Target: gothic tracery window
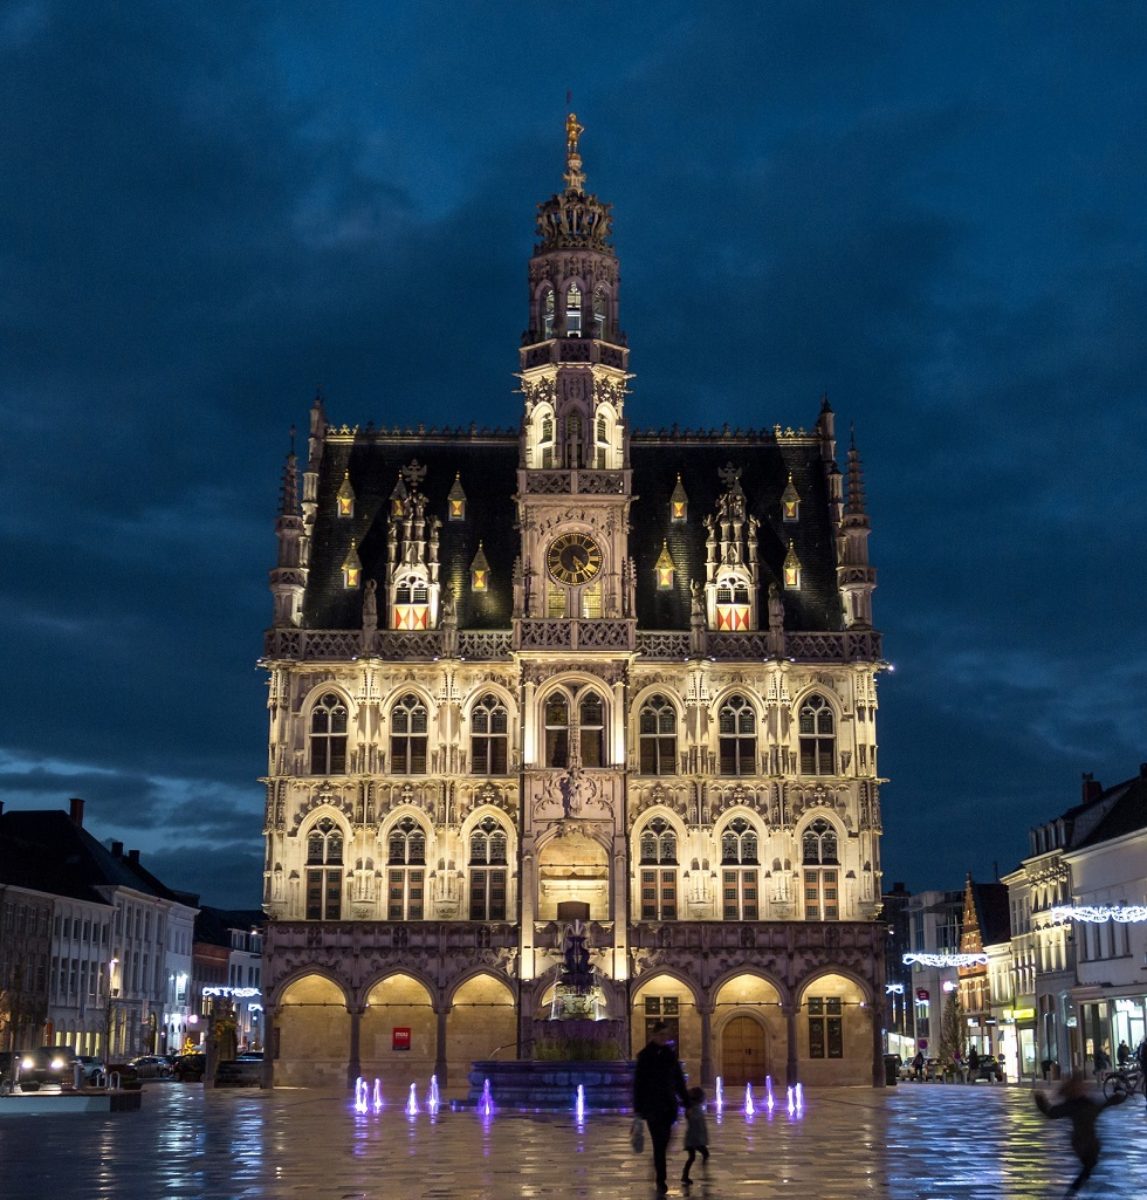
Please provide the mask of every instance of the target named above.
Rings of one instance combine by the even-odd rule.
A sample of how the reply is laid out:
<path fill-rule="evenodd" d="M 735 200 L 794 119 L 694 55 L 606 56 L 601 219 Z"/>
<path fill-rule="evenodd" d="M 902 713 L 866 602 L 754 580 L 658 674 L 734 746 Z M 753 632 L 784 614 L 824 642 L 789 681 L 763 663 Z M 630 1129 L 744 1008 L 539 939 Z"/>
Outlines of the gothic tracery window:
<path fill-rule="evenodd" d="M 643 828 L 638 840 L 640 863 L 639 871 L 641 919 L 653 921 L 675 920 L 677 915 L 677 837 L 671 826 L 662 818 L 655 818 Z"/>
<path fill-rule="evenodd" d="M 545 766 L 563 768 L 569 766 L 569 705 L 566 696 L 561 691 L 556 691 L 546 698 L 544 709 L 545 745 Z"/>
<path fill-rule="evenodd" d="M 553 338 L 555 314 L 555 294 L 552 288 L 546 288 L 542 305 L 543 321 L 543 331 L 545 339 Z"/>
<path fill-rule="evenodd" d="M 677 769 L 677 713 L 671 702 L 663 694 L 652 695 L 642 706 L 639 715 L 639 738 L 640 770 L 643 775 L 662 775 L 675 774 Z"/>
<path fill-rule="evenodd" d="M 422 920 L 424 913 L 426 837 L 421 825 L 411 817 L 403 817 L 395 825 L 388 836 L 388 920 Z"/>
<path fill-rule="evenodd" d="M 483 696 L 474 706 L 471 713 L 471 770 L 473 774 L 499 775 L 507 773 L 508 757 L 508 712 L 503 702 L 493 693 Z"/>
<path fill-rule="evenodd" d="M 576 284 L 571 284 L 566 294 L 566 334 L 574 336 L 580 336 L 582 329 L 582 293 Z"/>
<path fill-rule="evenodd" d="M 338 825 L 327 816 L 319 820 L 307 836 L 306 891 L 306 920 L 337 920 L 341 917 L 343 834 Z"/>
<path fill-rule="evenodd" d="M 578 721 L 579 725 L 579 742 L 581 757 L 581 765 L 585 767 L 600 767 L 605 765 L 605 724 L 604 705 L 600 696 L 591 692 L 582 699 L 579 705 Z"/>
<path fill-rule="evenodd" d="M 759 894 L 758 835 L 754 827 L 745 819 L 737 817 L 726 826 L 721 837 L 722 861 L 722 912 L 725 920 L 756 921 L 759 917 Z"/>
<path fill-rule="evenodd" d="M 413 694 L 406 694 L 396 703 L 391 711 L 391 772 L 397 774 L 425 774 L 427 769 L 427 737 L 428 717 L 427 710 L 420 698 Z"/>
<path fill-rule="evenodd" d="M 817 818 L 805 831 L 802 837 L 802 864 L 804 884 L 805 920 L 838 920 L 840 915 L 838 840 L 835 829 L 824 818 Z"/>
<path fill-rule="evenodd" d="M 470 920 L 506 920 L 507 900 L 507 834 L 501 825 L 491 816 L 483 819 L 472 832 L 470 838 Z"/>
<path fill-rule="evenodd" d="M 822 695 L 812 693 L 801 705 L 799 716 L 800 772 L 806 775 L 835 775 L 835 733 L 833 709 Z"/>
<path fill-rule="evenodd" d="M 719 770 L 721 775 L 754 775 L 756 768 L 756 714 L 752 706 L 743 695 L 733 694 L 721 706 L 718 717 L 719 753 Z"/>
<path fill-rule="evenodd" d="M 593 300 L 594 336 L 598 338 L 603 338 L 606 332 L 608 315 L 608 294 L 604 286 L 599 284 L 595 287 Z"/>
<path fill-rule="evenodd" d="M 345 773 L 346 768 L 347 730 L 347 708 L 341 697 L 334 693 L 326 693 L 312 709 L 309 742 L 310 773 L 324 775 Z"/>

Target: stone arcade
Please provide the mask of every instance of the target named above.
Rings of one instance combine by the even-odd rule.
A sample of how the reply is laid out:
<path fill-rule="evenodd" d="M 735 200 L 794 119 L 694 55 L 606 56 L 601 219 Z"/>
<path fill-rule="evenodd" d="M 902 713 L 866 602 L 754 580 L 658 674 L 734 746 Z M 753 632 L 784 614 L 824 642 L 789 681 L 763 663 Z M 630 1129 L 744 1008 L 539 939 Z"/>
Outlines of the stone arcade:
<path fill-rule="evenodd" d="M 293 453 L 285 469 L 272 582 L 274 617 L 262 660 L 270 675 L 265 874 L 268 1079 L 277 1083 L 333 1083 L 378 1074 L 391 1094 L 435 1072 L 450 1094 L 463 1093 L 471 1060 L 530 1056 L 533 1024 L 551 1002 L 570 914 L 584 915 L 601 1016 L 620 1023 L 633 1053 L 656 1018 L 673 1024 L 688 1071 L 707 1085 L 720 1073 L 728 1087 L 762 1080 L 879 1084 L 884 977 L 876 718 L 881 639 L 872 625 L 868 530 L 859 455 L 848 449 L 846 495 L 827 399 L 811 430 L 635 432 L 627 422 L 628 362 L 609 206 L 586 191 L 576 117 L 568 118 L 565 189 L 538 207 L 538 242 L 529 263 L 528 326 L 520 351 L 521 431 L 350 428 L 329 423 L 321 400 L 313 406 L 301 492 Z"/>

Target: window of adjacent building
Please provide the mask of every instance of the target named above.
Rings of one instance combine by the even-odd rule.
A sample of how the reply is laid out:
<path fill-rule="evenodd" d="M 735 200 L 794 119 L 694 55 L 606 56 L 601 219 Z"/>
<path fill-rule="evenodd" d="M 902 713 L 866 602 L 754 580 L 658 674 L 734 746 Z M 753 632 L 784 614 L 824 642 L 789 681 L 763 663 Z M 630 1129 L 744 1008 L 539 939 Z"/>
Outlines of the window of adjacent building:
<path fill-rule="evenodd" d="M 582 328 L 582 299 L 581 290 L 574 284 L 569 287 L 566 296 L 566 322 L 565 327 L 567 335 L 580 336 Z"/>
<path fill-rule="evenodd" d="M 388 921 L 423 920 L 425 877 L 425 834 L 422 828 L 413 818 L 404 817 L 392 828 L 388 840 Z"/>
<path fill-rule="evenodd" d="M 667 997 L 645 996 L 644 1001 L 645 1033 L 647 1042 L 652 1039 L 654 1027 L 661 1021 L 668 1027 L 669 1037 L 675 1044 L 679 1043 L 679 998 L 671 996 Z"/>
<path fill-rule="evenodd" d="M 341 918 L 341 908 L 343 848 L 343 835 L 336 823 L 325 816 L 313 828 L 307 838 L 306 889 L 306 920 L 337 920 Z"/>
<path fill-rule="evenodd" d="M 602 700 L 596 693 L 589 693 L 580 701 L 578 718 L 579 724 L 579 741 L 582 767 L 600 767 L 605 765 L 605 728 L 604 705 Z"/>
<path fill-rule="evenodd" d="M 722 910 L 724 919 L 734 921 L 759 919 L 759 887 L 758 836 L 756 830 L 743 818 L 736 818 L 725 827 L 721 837 L 722 861 Z"/>
<path fill-rule="evenodd" d="M 646 775 L 667 775 L 676 773 L 677 719 L 676 709 L 664 695 L 656 694 L 644 703 L 639 714 L 639 736 L 640 772 Z"/>
<path fill-rule="evenodd" d="M 477 702 L 471 712 L 471 770 L 473 774 L 500 775 L 507 773 L 508 757 L 508 712 L 501 700 L 493 694 L 487 694 Z"/>
<path fill-rule="evenodd" d="M 507 833 L 493 817 L 485 817 L 470 835 L 470 920 L 502 921 L 506 919 L 507 889 Z"/>
<path fill-rule="evenodd" d="M 545 766 L 564 768 L 569 764 L 569 706 L 566 696 L 560 692 L 554 692 L 546 699 L 544 708 L 545 744 Z"/>
<path fill-rule="evenodd" d="M 810 997 L 807 1001 L 809 1028 L 809 1058 L 843 1058 L 843 1000 L 838 997 Z"/>
<path fill-rule="evenodd" d="M 413 694 L 406 694 L 397 702 L 391 712 L 391 772 L 397 774 L 425 774 L 427 767 L 427 731 L 428 717 L 427 710 L 420 698 Z"/>
<path fill-rule="evenodd" d="M 675 920 L 677 916 L 677 837 L 671 826 L 662 818 L 655 818 L 646 825 L 639 837 L 641 919 L 647 921 Z"/>
<path fill-rule="evenodd" d="M 312 710 L 309 742 L 310 764 L 310 773 L 323 775 L 344 773 L 346 768 L 347 734 L 347 707 L 336 693 L 329 693 L 322 696 Z"/>
<path fill-rule="evenodd" d="M 805 700 L 799 711 L 800 773 L 807 775 L 835 775 L 835 747 L 834 716 L 832 708 L 824 697 L 814 693 Z"/>
<path fill-rule="evenodd" d="M 721 775 L 747 775 L 755 773 L 756 747 L 756 712 L 742 695 L 732 695 L 720 708 L 718 721 L 719 743 L 719 767 Z"/>

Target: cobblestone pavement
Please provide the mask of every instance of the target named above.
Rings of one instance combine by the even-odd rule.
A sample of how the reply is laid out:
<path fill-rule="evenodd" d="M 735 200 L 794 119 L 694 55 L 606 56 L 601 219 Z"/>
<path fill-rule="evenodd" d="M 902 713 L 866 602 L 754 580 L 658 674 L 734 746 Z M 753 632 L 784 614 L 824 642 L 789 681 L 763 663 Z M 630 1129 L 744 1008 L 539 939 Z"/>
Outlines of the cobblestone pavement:
<path fill-rule="evenodd" d="M 629 1119 L 621 1114 L 589 1114 L 580 1126 L 570 1114 L 499 1113 L 486 1119 L 471 1111 L 406 1116 L 396 1095 L 380 1113 L 356 1114 L 345 1095 L 303 1090 L 204 1093 L 201 1087 L 157 1084 L 146 1087 L 142 1112 L 113 1115 L 3 1116 L 0 1108 L 0 1195 L 7 1200 L 238 1200 L 353 1200 L 542 1197 L 652 1197 L 651 1155 L 634 1156 L 628 1145 Z M 803 1115 L 790 1117 L 783 1107 L 748 1119 L 736 1108 L 710 1114 L 712 1163 L 694 1168 L 693 1197 L 703 1200 L 773 1197 L 812 1200 L 1004 1197 L 1014 1200 L 1061 1195 L 1074 1170 L 1064 1122 L 1049 1122 L 1036 1111 L 1028 1089 L 1019 1087 L 916 1085 L 884 1090 L 832 1089 L 808 1093 Z M 1110 1197 L 1147 1196 L 1147 1117 L 1141 1097 L 1103 1115 L 1104 1156 L 1088 1193 Z M 683 1160 L 678 1134 L 671 1150 L 671 1193 L 686 1195 L 677 1180 Z"/>

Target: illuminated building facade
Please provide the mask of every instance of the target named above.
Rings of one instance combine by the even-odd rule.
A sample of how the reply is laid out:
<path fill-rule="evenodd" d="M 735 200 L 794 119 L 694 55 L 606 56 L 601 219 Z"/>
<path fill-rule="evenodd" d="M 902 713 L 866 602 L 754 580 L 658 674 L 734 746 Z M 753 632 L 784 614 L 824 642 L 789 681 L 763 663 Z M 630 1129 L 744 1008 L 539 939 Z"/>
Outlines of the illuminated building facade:
<path fill-rule="evenodd" d="M 531 1021 L 547 1011 L 569 922 L 586 922 L 600 1014 L 623 1019 L 634 1052 L 659 1017 L 672 1023 L 689 1070 L 703 1081 L 881 1082 L 884 971 L 876 717 L 882 639 L 873 626 L 869 532 L 859 455 L 853 445 L 839 470 L 833 412 L 825 399 L 811 429 L 634 431 L 629 420 L 629 360 L 610 207 L 586 191 L 576 117 L 568 119 L 566 188 L 538 207 L 538 241 L 528 265 L 527 328 L 519 352 L 522 410 L 519 430 L 393 428 L 335 425 L 316 400 L 302 472 L 289 456 L 280 505 L 273 625 L 265 639 L 270 731 L 266 784 L 265 973 L 270 1077 L 284 1083 L 351 1080 L 360 1073 L 403 1084 L 436 1075 L 457 1093 L 473 1059 L 529 1055 Z"/>

